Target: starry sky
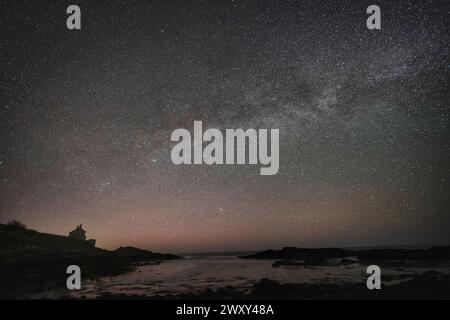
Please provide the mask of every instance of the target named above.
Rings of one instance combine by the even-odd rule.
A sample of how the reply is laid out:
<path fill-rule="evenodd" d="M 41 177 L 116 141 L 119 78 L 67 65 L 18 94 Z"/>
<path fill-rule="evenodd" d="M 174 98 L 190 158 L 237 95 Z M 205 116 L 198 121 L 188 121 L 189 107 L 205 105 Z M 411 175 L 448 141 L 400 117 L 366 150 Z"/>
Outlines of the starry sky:
<path fill-rule="evenodd" d="M 89 238 L 97 238 L 97 246 L 110 249 L 130 245 L 157 251 L 186 252 L 265 249 L 286 246 L 343 246 L 437 244 L 449 244 L 450 202 L 449 58 L 448 53 L 449 1 L 330 1 L 249 1 L 237 0 L 207 1 L 47 1 L 1 0 L 0 7 L 0 223 L 15 219 L 38 231 L 65 235 L 82 222 Z M 204 128 L 275 128 L 280 130 L 280 169 L 276 176 L 261 176 L 257 165 L 173 165 L 170 158 L 172 131 L 178 128 L 192 129 L 194 120 L 202 120 Z M 70 32 L 66 27 L 66 7 L 74 3 L 81 7 L 82 30 Z M 368 30 L 366 8 L 373 3 L 381 6 L 382 30 Z"/>

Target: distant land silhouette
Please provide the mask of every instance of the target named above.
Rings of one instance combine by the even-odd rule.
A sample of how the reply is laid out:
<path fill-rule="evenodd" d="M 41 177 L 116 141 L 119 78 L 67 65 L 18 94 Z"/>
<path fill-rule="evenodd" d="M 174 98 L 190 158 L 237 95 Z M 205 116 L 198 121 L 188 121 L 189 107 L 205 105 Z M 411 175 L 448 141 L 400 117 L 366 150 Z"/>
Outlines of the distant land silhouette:
<path fill-rule="evenodd" d="M 398 260 L 445 260 L 450 259 L 450 246 L 444 246 L 440 247 L 433 247 L 426 249 L 376 249 L 354 250 L 350 250 L 335 248 L 307 248 L 285 247 L 281 250 L 268 250 L 245 256 L 241 256 L 241 258 L 248 259 L 282 259 L 295 260 L 318 261 L 348 257 L 353 256 L 357 257 L 359 260 L 369 262 L 375 261 Z"/>

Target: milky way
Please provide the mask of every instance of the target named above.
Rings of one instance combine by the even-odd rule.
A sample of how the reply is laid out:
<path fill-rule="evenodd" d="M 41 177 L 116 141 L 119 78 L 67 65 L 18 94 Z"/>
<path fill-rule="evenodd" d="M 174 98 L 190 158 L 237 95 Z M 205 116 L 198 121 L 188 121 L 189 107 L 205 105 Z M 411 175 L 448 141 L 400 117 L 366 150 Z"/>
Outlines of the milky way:
<path fill-rule="evenodd" d="M 110 1 L 103 3 L 76 1 L 82 11 L 82 30 L 69 32 L 66 27 L 66 8 L 72 1 L 15 1 L 1 2 L 0 63 L 0 222 L 18 219 L 34 230 L 65 235 L 80 222 L 100 247 L 113 248 L 124 245 L 174 252 L 276 248 L 282 246 L 350 246 L 448 243 L 450 159 L 449 136 L 448 1 L 378 1 L 382 15 L 382 30 L 368 30 L 366 9 L 373 1 Z M 248 165 L 225 166 L 175 166 L 170 159 L 170 133 L 177 128 L 191 129 L 194 120 L 202 120 L 206 128 L 276 128 L 280 130 L 280 169 L 276 176 L 260 176 L 257 167 Z"/>

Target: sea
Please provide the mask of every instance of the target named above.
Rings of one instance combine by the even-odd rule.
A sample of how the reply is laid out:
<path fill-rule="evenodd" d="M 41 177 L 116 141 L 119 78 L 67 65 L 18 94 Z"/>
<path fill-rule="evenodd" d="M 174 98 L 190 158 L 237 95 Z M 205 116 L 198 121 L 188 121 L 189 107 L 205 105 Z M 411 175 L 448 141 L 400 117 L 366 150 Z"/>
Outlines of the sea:
<path fill-rule="evenodd" d="M 355 257 L 355 263 L 343 265 L 337 264 L 330 266 L 289 266 L 273 267 L 274 260 L 241 259 L 238 255 L 231 253 L 225 254 L 212 254 L 184 255 L 184 259 L 164 261 L 158 264 L 141 265 L 131 272 L 116 276 L 83 281 L 81 290 L 71 291 L 68 296 L 68 291 L 51 291 L 41 294 L 38 298 L 61 298 L 61 294 L 71 298 L 94 299 L 105 294 L 161 296 L 200 292 L 206 289 L 216 289 L 230 286 L 243 292 L 248 292 L 257 281 L 266 278 L 282 283 L 313 283 L 317 284 L 330 283 L 336 284 L 343 283 L 365 283 L 368 276 L 366 272 L 367 266 L 357 262 Z M 383 285 L 388 285 L 407 280 L 409 275 L 415 275 L 430 271 L 450 274 L 450 266 L 446 265 L 438 266 L 418 265 L 408 267 L 396 266 L 382 269 L 382 274 Z"/>

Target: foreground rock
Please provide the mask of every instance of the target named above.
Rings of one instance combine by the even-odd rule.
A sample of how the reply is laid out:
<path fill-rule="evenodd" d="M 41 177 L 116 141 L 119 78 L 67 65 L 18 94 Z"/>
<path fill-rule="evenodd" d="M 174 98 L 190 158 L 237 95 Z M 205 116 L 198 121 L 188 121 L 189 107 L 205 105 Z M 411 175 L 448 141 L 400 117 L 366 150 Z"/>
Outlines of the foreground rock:
<path fill-rule="evenodd" d="M 226 287 L 214 290 L 208 289 L 195 293 L 174 295 L 154 296 L 117 294 L 117 295 L 107 293 L 97 297 L 97 299 L 118 300 L 164 299 L 189 300 L 327 300 L 331 299 L 348 300 L 372 300 L 385 299 L 394 300 L 417 299 L 441 299 L 446 300 L 450 299 L 450 276 L 432 272 L 419 275 L 409 276 L 411 279 L 405 281 L 395 285 L 387 286 L 383 286 L 381 290 L 368 290 L 365 283 L 348 283 L 338 284 L 332 283 L 310 284 L 305 283 L 291 284 L 281 284 L 275 281 L 268 279 L 262 279 L 253 286 L 250 291 L 246 293 L 236 288 L 230 287 Z"/>

